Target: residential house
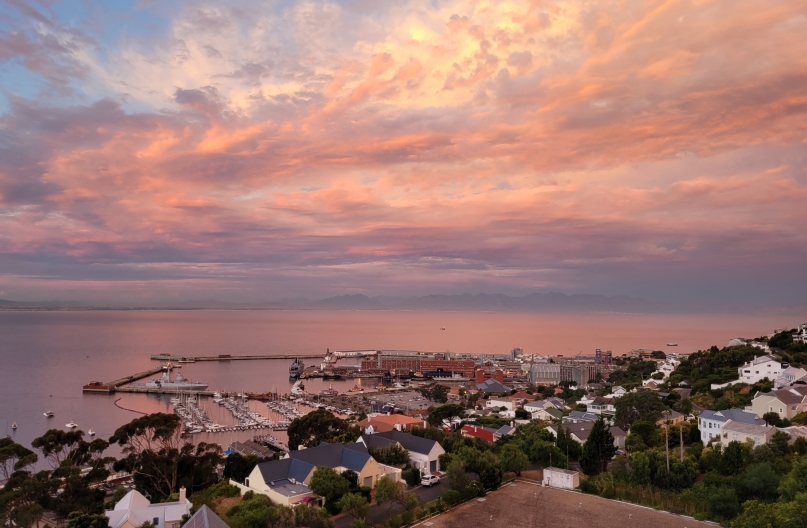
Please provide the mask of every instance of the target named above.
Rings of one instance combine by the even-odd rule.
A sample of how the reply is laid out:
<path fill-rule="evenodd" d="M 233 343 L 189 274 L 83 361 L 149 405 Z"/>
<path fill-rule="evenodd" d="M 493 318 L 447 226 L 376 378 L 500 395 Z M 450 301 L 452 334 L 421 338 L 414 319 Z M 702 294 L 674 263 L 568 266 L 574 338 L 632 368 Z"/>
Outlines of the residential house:
<path fill-rule="evenodd" d="M 661 418 L 655 423 L 658 425 L 664 427 L 668 424 L 673 425 L 683 422 L 685 418 L 683 414 L 673 410 L 666 410 L 661 413 Z"/>
<path fill-rule="evenodd" d="M 181 528 L 230 528 L 215 512 L 206 505 L 203 504 L 199 509 Z"/>
<path fill-rule="evenodd" d="M 340 473 L 349 470 L 355 471 L 359 476 L 359 485 L 373 488 L 381 477 L 388 475 L 396 481 L 400 480 L 401 470 L 380 464 L 370 456 L 364 443 L 357 442 L 349 444 L 333 443 L 322 443 L 318 447 L 291 451 L 284 459 L 260 463 L 255 467 L 243 484 L 230 480 L 232 484 L 237 485 L 243 492 L 252 491 L 266 495 L 274 502 L 289 506 L 302 502 L 314 496 L 308 485 L 317 466 L 329 467 Z"/>
<path fill-rule="evenodd" d="M 767 443 L 778 429 L 772 426 L 751 424 L 740 422 L 735 422 L 732 420 L 728 420 L 721 426 L 721 443 L 723 448 L 727 447 L 730 442 L 735 441 L 742 443 L 750 441 L 755 446 L 761 445 Z"/>
<path fill-rule="evenodd" d="M 611 396 L 614 398 L 618 398 L 625 395 L 628 392 L 624 387 L 620 386 L 616 386 L 612 388 L 611 392 Z"/>
<path fill-rule="evenodd" d="M 551 406 L 546 407 L 538 410 L 538 411 L 531 413 L 533 421 L 534 420 L 557 421 L 563 419 L 563 413 L 562 411 Z"/>
<path fill-rule="evenodd" d="M 396 430 L 388 432 L 361 436 L 358 441 L 366 445 L 368 449 L 376 449 L 395 444 L 399 445 L 408 451 L 411 465 L 419 469 L 422 474 L 426 475 L 440 471 L 439 457 L 446 452 L 437 441 L 419 437 Z"/>
<path fill-rule="evenodd" d="M 520 391 L 504 398 L 508 400 L 512 401 L 518 406 L 530 401 L 533 401 L 537 398 L 533 395 L 523 391 Z"/>
<path fill-rule="evenodd" d="M 551 425 L 546 428 L 553 436 L 557 437 L 558 426 L 563 427 L 571 436 L 574 440 L 582 444 L 586 442 L 595 422 L 587 421 L 581 421 L 576 423 L 572 422 L 566 422 L 559 425 L 555 424 Z M 618 447 L 624 447 L 627 434 L 620 428 L 612 425 L 609 430 L 614 438 L 614 445 Z"/>
<path fill-rule="evenodd" d="M 581 421 L 586 421 L 593 422 L 599 419 L 600 417 L 594 413 L 574 410 L 576 411 L 571 411 L 569 415 L 563 417 L 562 419 L 564 423 L 569 422 L 575 423 Z"/>
<path fill-rule="evenodd" d="M 461 432 L 462 436 L 467 437 L 481 438 L 482 439 L 492 443 L 496 440 L 495 436 L 498 430 L 481 426 L 467 424 L 462 427 Z"/>
<path fill-rule="evenodd" d="M 491 398 L 486 401 L 485 407 L 488 408 L 499 409 L 503 407 L 508 410 L 514 411 L 517 406 L 515 402 L 505 399 L 497 399 Z"/>
<path fill-rule="evenodd" d="M 579 473 L 576 471 L 552 467 L 548 467 L 543 470 L 543 485 L 557 488 L 573 490 L 579 487 Z"/>
<path fill-rule="evenodd" d="M 766 378 L 772 381 L 775 380 L 783 373 L 782 363 L 772 356 L 767 355 L 757 357 L 738 368 L 739 381 L 743 383 L 752 384 L 756 383 Z"/>
<path fill-rule="evenodd" d="M 192 504 L 186 497 L 186 491 L 183 486 L 179 492 L 179 501 L 173 502 L 157 503 L 153 504 L 145 497 L 136 490 L 129 491 L 121 500 L 117 502 L 113 509 L 104 512 L 108 519 L 110 528 L 138 528 L 146 523 L 150 523 L 156 528 L 181 528 L 183 516 L 190 515 Z"/>
<path fill-rule="evenodd" d="M 750 411 L 760 417 L 769 412 L 776 412 L 783 419 L 791 419 L 797 414 L 804 411 L 807 406 L 807 386 L 799 385 L 764 393 L 759 391 L 753 398 Z"/>
<path fill-rule="evenodd" d="M 792 335 L 793 341 L 798 343 L 807 344 L 807 323 L 799 325 L 796 333 Z"/>
<path fill-rule="evenodd" d="M 497 440 L 507 435 L 512 435 L 515 431 L 515 427 L 512 425 L 505 425 L 498 429 L 494 434 L 494 438 Z"/>
<path fill-rule="evenodd" d="M 720 430 L 723 424 L 730 419 L 737 423 L 744 423 L 754 425 L 765 425 L 764 420 L 760 419 L 754 413 L 745 411 L 740 409 L 729 409 L 725 410 L 717 411 L 706 410 L 702 411 L 698 417 L 698 426 L 700 433 L 701 439 L 704 445 L 708 444 L 711 440 L 715 439 L 719 440 L 721 435 Z"/>
<path fill-rule="evenodd" d="M 591 403 L 587 405 L 587 411 L 599 415 L 614 415 L 615 413 L 614 398 L 596 397 Z"/>
<path fill-rule="evenodd" d="M 425 420 L 415 418 L 400 414 L 374 414 L 357 423 L 366 433 L 371 434 L 383 432 L 388 432 L 393 430 L 408 431 L 415 427 L 427 427 Z"/>
<path fill-rule="evenodd" d="M 779 389 L 791 385 L 798 381 L 804 381 L 807 377 L 807 370 L 800 368 L 790 366 L 785 369 L 779 377 L 774 380 L 774 388 Z"/>

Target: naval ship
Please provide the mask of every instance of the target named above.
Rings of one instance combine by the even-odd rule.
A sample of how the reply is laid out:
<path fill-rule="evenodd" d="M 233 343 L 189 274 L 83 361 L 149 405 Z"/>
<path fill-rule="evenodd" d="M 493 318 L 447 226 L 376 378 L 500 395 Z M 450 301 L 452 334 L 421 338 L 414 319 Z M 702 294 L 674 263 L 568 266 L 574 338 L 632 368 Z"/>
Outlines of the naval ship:
<path fill-rule="evenodd" d="M 155 378 L 148 381 L 144 384 L 140 385 L 133 384 L 132 387 L 137 387 L 153 389 L 164 389 L 190 391 L 197 390 L 205 390 L 209 387 L 207 383 L 195 382 L 190 381 L 183 377 L 181 373 L 177 374 L 176 378 L 172 382 L 169 372 L 165 371 L 160 378 Z"/>

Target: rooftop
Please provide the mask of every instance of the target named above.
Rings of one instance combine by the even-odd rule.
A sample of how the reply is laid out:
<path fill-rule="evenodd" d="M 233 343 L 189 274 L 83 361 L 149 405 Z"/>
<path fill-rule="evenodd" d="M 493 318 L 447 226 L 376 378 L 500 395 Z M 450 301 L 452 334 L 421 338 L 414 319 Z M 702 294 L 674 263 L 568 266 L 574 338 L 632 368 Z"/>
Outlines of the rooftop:
<path fill-rule="evenodd" d="M 732 420 L 728 420 L 722 426 L 721 430 L 726 431 L 738 432 L 750 435 L 766 435 L 777 428 L 771 426 L 750 424 L 739 422 L 735 422 Z"/>

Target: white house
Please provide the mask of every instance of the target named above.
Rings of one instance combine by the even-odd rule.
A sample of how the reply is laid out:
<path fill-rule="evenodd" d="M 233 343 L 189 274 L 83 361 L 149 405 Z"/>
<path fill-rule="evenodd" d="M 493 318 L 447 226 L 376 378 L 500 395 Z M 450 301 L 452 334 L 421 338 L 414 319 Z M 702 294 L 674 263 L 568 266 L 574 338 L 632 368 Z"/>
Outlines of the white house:
<path fill-rule="evenodd" d="M 807 343 L 807 323 L 799 325 L 797 333 L 793 334 L 792 337 L 794 342 L 803 343 L 803 344 Z"/>
<path fill-rule="evenodd" d="M 394 430 L 389 432 L 361 436 L 358 441 L 366 445 L 368 449 L 377 449 L 395 444 L 399 445 L 408 451 L 411 465 L 419 469 L 422 475 L 426 475 L 440 471 L 440 464 L 439 457 L 446 452 L 437 441 L 431 440 Z"/>
<path fill-rule="evenodd" d="M 579 487 L 579 473 L 576 471 L 552 467 L 548 467 L 543 470 L 543 479 L 542 484 L 545 486 L 572 490 Z"/>
<path fill-rule="evenodd" d="M 614 398 L 618 398 L 625 395 L 628 391 L 624 388 L 621 386 L 616 386 L 612 388 L 611 395 Z"/>
<path fill-rule="evenodd" d="M 777 389 L 790 385 L 797 381 L 804 380 L 807 376 L 807 370 L 791 366 L 783 371 L 781 375 L 774 382 L 774 387 Z"/>
<path fill-rule="evenodd" d="M 705 445 L 714 439 L 720 442 L 721 430 L 722 425 L 729 420 L 740 423 L 745 423 L 753 425 L 765 425 L 764 420 L 757 418 L 756 414 L 739 409 L 729 409 L 718 411 L 704 410 L 698 417 L 698 426 L 702 442 Z"/>
<path fill-rule="evenodd" d="M 728 420 L 721 426 L 721 443 L 723 448 L 726 448 L 730 442 L 735 441 L 742 443 L 749 441 L 755 446 L 762 445 L 768 442 L 778 429 L 772 426 L 750 424 Z"/>
<path fill-rule="evenodd" d="M 492 398 L 486 401 L 486 408 L 494 408 L 498 409 L 499 408 L 504 407 L 508 410 L 514 411 L 516 407 L 516 403 L 512 401 L 501 399 L 492 399 Z"/>
<path fill-rule="evenodd" d="M 180 528 L 183 516 L 190 515 L 192 504 L 186 497 L 186 490 L 182 486 L 179 493 L 179 500 L 175 502 L 158 503 L 153 504 L 136 490 L 129 491 L 116 505 L 113 510 L 105 511 L 111 528 L 137 528 L 146 523 L 151 523 L 156 528 Z"/>
<path fill-rule="evenodd" d="M 774 357 L 766 355 L 758 357 L 738 368 L 739 381 L 748 384 L 754 384 L 766 378 L 772 381 L 777 379 L 781 375 L 783 371 L 781 362 L 777 361 Z"/>

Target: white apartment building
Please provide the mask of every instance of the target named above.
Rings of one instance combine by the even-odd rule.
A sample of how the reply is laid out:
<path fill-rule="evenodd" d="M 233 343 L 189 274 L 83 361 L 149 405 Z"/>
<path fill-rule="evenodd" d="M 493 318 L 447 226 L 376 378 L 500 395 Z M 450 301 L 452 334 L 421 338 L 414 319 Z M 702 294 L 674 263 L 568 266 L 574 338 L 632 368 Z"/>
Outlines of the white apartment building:
<path fill-rule="evenodd" d="M 490 409 L 491 408 L 500 409 L 498 408 L 504 407 L 508 410 L 513 411 L 515 410 L 516 406 L 515 402 L 507 400 L 490 399 L 486 401 L 486 408 Z"/>
<path fill-rule="evenodd" d="M 698 426 L 703 444 L 707 445 L 710 441 L 715 440 L 720 441 L 721 433 L 721 428 L 729 419 L 736 423 L 744 423 L 752 425 L 765 425 L 764 420 L 757 418 L 756 414 L 739 409 L 728 409 L 719 411 L 704 410 L 698 417 Z"/>
<path fill-rule="evenodd" d="M 738 368 L 739 381 L 744 383 L 753 384 L 767 378 L 772 381 L 776 380 L 781 375 L 783 371 L 781 363 L 771 356 L 765 356 L 758 357 Z"/>

